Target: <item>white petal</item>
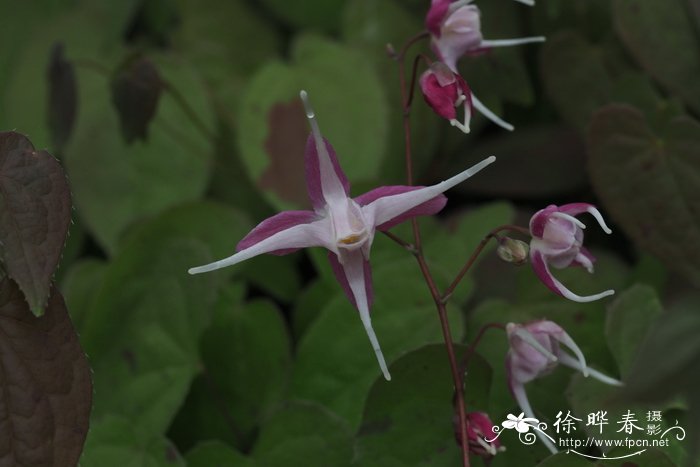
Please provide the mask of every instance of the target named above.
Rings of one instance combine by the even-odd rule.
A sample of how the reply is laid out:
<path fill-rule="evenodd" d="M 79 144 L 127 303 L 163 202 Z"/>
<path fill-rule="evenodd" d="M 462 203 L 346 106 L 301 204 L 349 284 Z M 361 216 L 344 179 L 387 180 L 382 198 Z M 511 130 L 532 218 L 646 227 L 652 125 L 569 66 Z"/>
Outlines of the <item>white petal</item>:
<path fill-rule="evenodd" d="M 459 174 L 445 181 L 439 183 L 435 185 L 399 194 L 379 198 L 363 207 L 367 221 L 373 223 L 375 226 L 383 224 L 420 205 L 432 199 L 458 184 L 467 179 L 495 161 L 496 157 L 492 156 L 487 158 Z"/>
<path fill-rule="evenodd" d="M 367 292 L 365 288 L 364 265 L 364 257 L 359 249 L 354 251 L 340 251 L 341 257 L 340 261 L 355 299 L 361 320 L 373 348 L 380 367 L 386 380 L 392 380 L 375 333 L 372 327 L 369 309 Z"/>
<path fill-rule="evenodd" d="M 530 405 L 523 384 L 511 385 L 511 390 L 518 404 L 525 414 L 530 418 L 536 418 Z M 538 430 L 534 430 L 537 435 L 540 439 L 550 451 L 550 452 L 554 454 L 558 452 L 554 444 L 543 434 Z"/>
<path fill-rule="evenodd" d="M 523 44 L 543 42 L 547 39 L 543 36 L 536 36 L 532 37 L 510 39 L 488 40 L 482 40 L 481 44 L 484 48 L 491 47 L 501 47 L 514 46 Z"/>
<path fill-rule="evenodd" d="M 612 232 L 605 222 L 600 212 L 594 207 L 591 206 L 587 208 L 587 212 L 588 212 L 593 215 L 595 219 L 596 219 L 603 231 L 607 234 L 611 234 Z"/>
<path fill-rule="evenodd" d="M 586 370 L 590 376 L 606 384 L 616 386 L 621 386 L 624 384 L 622 382 L 614 378 L 608 376 L 590 367 L 586 367 L 585 371 Z M 579 361 L 568 355 L 563 352 L 560 356 L 560 362 L 565 365 L 582 372 L 584 371 Z"/>
<path fill-rule="evenodd" d="M 294 248 L 301 248 L 317 246 L 323 246 L 330 249 L 334 248 L 335 243 L 331 225 L 329 219 L 325 218 L 308 224 L 299 224 L 275 234 L 227 258 L 205 265 L 188 269 L 189 274 L 197 274 L 212 271 L 236 264 L 261 254 L 283 249 Z"/>
<path fill-rule="evenodd" d="M 499 117 L 489 109 L 472 93 L 471 98 L 473 107 L 477 110 L 487 118 L 496 124 L 509 131 L 514 131 L 514 126 L 506 122 Z"/>
<path fill-rule="evenodd" d="M 575 342 L 566 332 L 562 331 L 563 332 L 554 333 L 551 335 L 555 338 L 570 349 L 576 356 L 581 367 L 582 374 L 586 377 L 590 376 L 589 375 L 587 364 L 584 356 L 581 350 Z"/>

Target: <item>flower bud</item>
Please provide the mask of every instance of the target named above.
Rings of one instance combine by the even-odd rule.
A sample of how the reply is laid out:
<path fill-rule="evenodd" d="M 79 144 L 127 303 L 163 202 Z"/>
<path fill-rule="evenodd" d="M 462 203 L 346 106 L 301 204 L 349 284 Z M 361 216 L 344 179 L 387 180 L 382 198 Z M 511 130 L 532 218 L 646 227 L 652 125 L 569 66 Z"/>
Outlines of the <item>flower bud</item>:
<path fill-rule="evenodd" d="M 500 258 L 507 263 L 511 263 L 517 266 L 524 264 L 527 260 L 529 255 L 529 246 L 526 242 L 508 237 L 505 237 L 501 239 L 497 249 L 497 253 Z"/>

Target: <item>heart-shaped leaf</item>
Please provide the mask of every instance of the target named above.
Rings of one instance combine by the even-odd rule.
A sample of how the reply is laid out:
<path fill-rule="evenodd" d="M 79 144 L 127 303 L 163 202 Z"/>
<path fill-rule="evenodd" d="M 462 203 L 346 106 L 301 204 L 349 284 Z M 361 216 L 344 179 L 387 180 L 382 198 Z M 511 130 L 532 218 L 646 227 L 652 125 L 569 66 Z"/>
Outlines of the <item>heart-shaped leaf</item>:
<path fill-rule="evenodd" d="M 53 288 L 44 316 L 37 318 L 30 313 L 22 294 L 14 281 L 5 277 L 0 283 L 0 412 L 0 463 L 9 466 L 29 465 L 38 466 L 76 466 L 87 434 L 92 401 L 91 372 L 59 292 Z"/>
<path fill-rule="evenodd" d="M 697 83 L 700 75 L 700 43 L 683 0 L 656 1 L 636 0 L 616 0 L 613 4 L 613 11 L 616 30 L 632 54 L 642 66 L 646 70 L 665 87 L 680 97 L 697 112 L 700 112 L 700 87 Z M 658 39 L 663 35 L 663 40 Z"/>
<path fill-rule="evenodd" d="M 700 250 L 696 246 L 700 244 L 700 198 L 697 194 L 697 181 L 700 177 L 700 160 L 697 156 L 700 146 L 700 124 L 689 117 L 677 117 L 668 122 L 662 134 L 655 134 L 650 128 L 642 112 L 631 106 L 614 104 L 605 107 L 596 113 L 591 124 L 588 139 L 590 150 L 589 166 L 594 187 L 612 216 L 639 245 L 660 258 L 668 267 L 681 273 L 694 284 L 700 284 Z"/>
<path fill-rule="evenodd" d="M 50 282 L 59 261 L 66 238 L 71 218 L 71 201 L 70 190 L 63 169 L 57 160 L 46 151 L 36 151 L 31 142 L 24 136 L 14 132 L 2 132 L 0 136 L 0 257 L 8 276 L 16 281 L 24 294 L 32 312 L 37 316 L 41 315 L 49 294 Z"/>

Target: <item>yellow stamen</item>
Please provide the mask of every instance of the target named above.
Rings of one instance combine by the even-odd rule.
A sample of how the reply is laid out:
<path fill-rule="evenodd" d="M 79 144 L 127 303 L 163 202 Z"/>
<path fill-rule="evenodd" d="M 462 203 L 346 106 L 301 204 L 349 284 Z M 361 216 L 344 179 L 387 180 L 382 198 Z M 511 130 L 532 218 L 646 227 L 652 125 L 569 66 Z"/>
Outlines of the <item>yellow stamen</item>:
<path fill-rule="evenodd" d="M 361 240 L 363 238 L 359 235 L 350 235 L 338 241 L 340 242 L 340 243 L 348 245 L 357 243 L 357 242 Z"/>

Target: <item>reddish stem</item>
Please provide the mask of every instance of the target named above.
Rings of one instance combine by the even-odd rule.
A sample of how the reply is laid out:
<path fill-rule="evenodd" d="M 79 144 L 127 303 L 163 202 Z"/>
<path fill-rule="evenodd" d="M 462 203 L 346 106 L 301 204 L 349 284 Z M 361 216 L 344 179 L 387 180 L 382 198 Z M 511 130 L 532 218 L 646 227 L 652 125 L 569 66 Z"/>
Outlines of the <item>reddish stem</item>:
<path fill-rule="evenodd" d="M 460 436 L 460 445 L 462 453 L 462 467 L 470 467 L 467 433 L 466 407 L 464 402 L 463 385 L 461 376 L 458 367 L 453 344 L 446 307 L 425 259 L 423 255 L 420 231 L 417 219 L 413 217 L 412 224 L 414 239 L 415 255 L 434 301 L 437 309 L 450 365 L 456 397 L 455 403 L 459 418 Z M 414 64 L 412 72 L 410 95 L 406 87 L 405 64 L 405 54 L 409 47 L 419 40 L 428 36 L 428 32 L 423 32 L 408 41 L 402 48 L 397 57 L 399 63 L 400 85 L 402 101 L 403 117 L 405 140 L 405 154 L 407 185 L 413 185 L 413 171 L 411 147 L 410 108 L 417 69 L 417 60 Z"/>
<path fill-rule="evenodd" d="M 529 236 L 530 234 L 528 229 L 519 226 L 511 225 L 503 225 L 492 230 L 484 237 L 466 262 L 450 285 L 445 290 L 441 298 L 441 302 L 446 302 L 450 297 L 463 278 L 473 265 L 488 243 L 493 238 L 499 238 L 498 233 L 504 231 L 515 231 Z"/>

